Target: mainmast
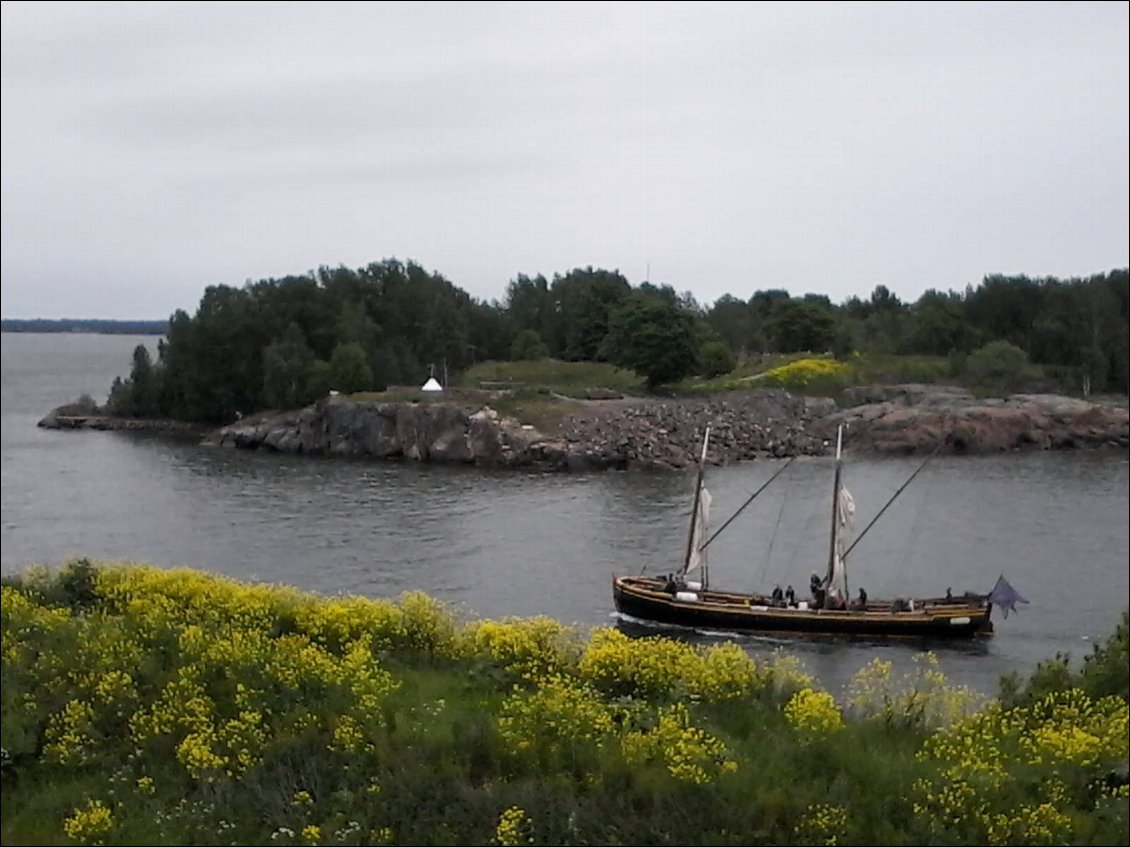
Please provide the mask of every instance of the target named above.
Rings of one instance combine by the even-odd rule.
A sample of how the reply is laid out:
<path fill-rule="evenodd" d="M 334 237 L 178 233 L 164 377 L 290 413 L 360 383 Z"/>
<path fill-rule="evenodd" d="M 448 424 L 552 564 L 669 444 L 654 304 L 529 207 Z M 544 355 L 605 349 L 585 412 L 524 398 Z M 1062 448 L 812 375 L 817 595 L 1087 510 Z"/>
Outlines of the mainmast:
<path fill-rule="evenodd" d="M 841 423 L 837 429 L 834 480 L 831 515 L 831 525 L 830 548 L 826 576 L 824 580 L 825 589 L 831 587 L 834 575 L 839 519 L 839 501 L 841 484 L 842 462 L 842 438 L 843 426 Z"/>
<path fill-rule="evenodd" d="M 705 461 L 707 453 L 710 429 L 707 425 L 705 432 L 697 476 L 694 499 L 682 573 L 685 574 L 690 566 L 696 532 L 695 532 L 699 519 L 699 512 L 703 482 Z M 704 571 L 704 588 L 706 575 Z"/>

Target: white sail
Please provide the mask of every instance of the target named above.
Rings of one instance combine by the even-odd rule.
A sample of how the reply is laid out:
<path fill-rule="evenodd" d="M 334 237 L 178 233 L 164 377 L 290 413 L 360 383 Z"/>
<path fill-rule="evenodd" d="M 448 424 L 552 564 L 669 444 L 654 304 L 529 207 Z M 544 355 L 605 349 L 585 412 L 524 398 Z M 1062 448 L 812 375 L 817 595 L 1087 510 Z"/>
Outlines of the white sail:
<path fill-rule="evenodd" d="M 836 527 L 832 574 L 828 589 L 829 596 L 847 601 L 846 571 L 844 561 L 844 554 L 850 544 L 855 508 L 854 499 L 846 487 L 840 487 L 836 508 Z"/>
<path fill-rule="evenodd" d="M 684 572 L 689 573 L 700 567 L 705 568 L 707 564 L 707 550 L 701 548 L 706 541 L 710 507 L 712 498 L 707 488 L 703 485 L 698 502 L 698 510 L 695 516 L 691 544 L 691 551 L 687 566 Z"/>

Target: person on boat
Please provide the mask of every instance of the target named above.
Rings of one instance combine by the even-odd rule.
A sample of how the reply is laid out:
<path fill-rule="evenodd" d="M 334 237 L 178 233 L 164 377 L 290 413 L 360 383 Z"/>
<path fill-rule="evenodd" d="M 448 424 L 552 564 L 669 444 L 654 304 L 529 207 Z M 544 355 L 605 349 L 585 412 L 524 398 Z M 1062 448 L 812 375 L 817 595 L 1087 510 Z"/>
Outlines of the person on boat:
<path fill-rule="evenodd" d="M 867 593 L 863 587 L 860 587 L 858 599 L 854 605 L 858 610 L 865 610 L 867 606 L 868 597 Z"/>
<path fill-rule="evenodd" d="M 795 592 L 792 584 L 788 585 L 784 595 L 786 606 L 793 607 L 796 605 L 796 601 Z"/>
<path fill-rule="evenodd" d="M 678 588 L 678 585 L 673 575 L 669 574 L 666 578 L 666 582 L 663 590 L 668 593 L 675 594 Z"/>
<path fill-rule="evenodd" d="M 814 572 L 810 579 L 810 589 L 812 596 L 812 609 L 821 609 L 825 607 L 826 591 L 819 576 Z"/>
<path fill-rule="evenodd" d="M 781 588 L 778 583 L 774 588 L 771 595 L 772 606 L 779 606 L 783 605 L 784 595 Z"/>

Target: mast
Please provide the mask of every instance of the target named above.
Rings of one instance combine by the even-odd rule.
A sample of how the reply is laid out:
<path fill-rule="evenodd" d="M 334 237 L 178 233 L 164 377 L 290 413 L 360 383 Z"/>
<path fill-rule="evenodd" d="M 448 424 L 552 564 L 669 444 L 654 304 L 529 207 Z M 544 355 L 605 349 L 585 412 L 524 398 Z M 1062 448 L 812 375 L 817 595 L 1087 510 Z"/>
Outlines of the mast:
<path fill-rule="evenodd" d="M 837 429 L 834 480 L 831 516 L 831 527 L 830 546 L 826 576 L 824 582 L 825 588 L 830 587 L 834 576 L 834 572 L 838 527 L 839 496 L 841 484 L 842 460 L 842 435 L 843 427 L 841 423 Z"/>
<path fill-rule="evenodd" d="M 690 561 L 693 549 L 696 525 L 698 521 L 701 496 L 703 482 L 705 461 L 706 457 L 710 431 L 711 427 L 707 426 L 705 432 L 698 470 L 695 493 L 682 573 L 685 574 L 690 565 Z M 705 584 L 705 571 L 704 573 L 704 586 Z"/>

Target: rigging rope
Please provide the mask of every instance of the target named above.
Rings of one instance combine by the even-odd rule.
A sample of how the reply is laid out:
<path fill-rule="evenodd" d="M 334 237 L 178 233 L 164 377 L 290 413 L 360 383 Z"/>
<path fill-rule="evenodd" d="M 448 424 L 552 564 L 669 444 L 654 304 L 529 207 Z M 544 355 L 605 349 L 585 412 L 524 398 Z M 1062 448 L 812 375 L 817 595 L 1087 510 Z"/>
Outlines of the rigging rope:
<path fill-rule="evenodd" d="M 905 481 L 877 514 L 841 556 L 841 559 L 845 559 L 859 543 L 900 494 L 926 466 L 939 451 L 945 441 L 941 441 L 933 450 L 914 473 Z"/>
<path fill-rule="evenodd" d="M 922 514 L 925 506 L 929 499 L 927 489 L 918 499 L 918 504 L 915 510 L 913 520 L 910 524 L 909 531 L 903 543 L 903 551 L 899 567 L 899 574 L 905 572 L 907 562 L 911 555 L 913 543 L 917 533 L 917 528 L 920 523 Z"/>
<path fill-rule="evenodd" d="M 770 563 L 775 540 L 783 515 L 787 499 L 787 487 L 782 498 L 781 505 L 776 521 L 766 556 L 764 565 L 757 585 L 761 586 L 765 584 L 764 579 Z"/>
<path fill-rule="evenodd" d="M 763 491 L 782 473 L 792 464 L 796 457 L 792 457 L 752 494 L 747 499 L 737 510 L 734 514 L 721 525 L 699 548 L 700 551 L 706 549 L 709 545 L 735 518 Z"/>

